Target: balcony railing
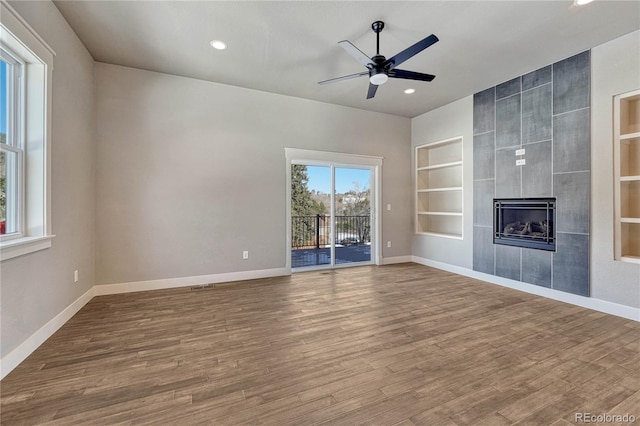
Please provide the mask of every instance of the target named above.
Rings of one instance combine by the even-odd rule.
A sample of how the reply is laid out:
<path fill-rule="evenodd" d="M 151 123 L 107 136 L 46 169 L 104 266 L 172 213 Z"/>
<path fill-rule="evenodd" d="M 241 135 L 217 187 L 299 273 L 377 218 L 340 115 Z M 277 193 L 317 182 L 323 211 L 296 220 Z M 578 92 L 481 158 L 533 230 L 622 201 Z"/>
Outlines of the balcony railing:
<path fill-rule="evenodd" d="M 330 234 L 331 236 L 331 215 L 319 215 L 301 216 L 292 216 L 292 237 L 291 248 L 296 249 L 319 248 L 331 245 Z M 344 246 L 369 244 L 371 240 L 370 227 L 370 215 L 365 216 L 335 216 L 335 231 L 336 233 L 335 244 Z"/>

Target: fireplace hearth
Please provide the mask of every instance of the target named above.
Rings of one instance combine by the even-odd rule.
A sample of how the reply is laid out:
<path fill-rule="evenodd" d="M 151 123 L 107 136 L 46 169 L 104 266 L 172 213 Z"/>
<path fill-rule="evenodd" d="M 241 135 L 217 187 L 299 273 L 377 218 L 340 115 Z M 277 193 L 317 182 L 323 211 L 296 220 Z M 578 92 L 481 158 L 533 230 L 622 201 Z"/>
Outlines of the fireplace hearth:
<path fill-rule="evenodd" d="M 494 199 L 494 244 L 498 244 L 552 251 L 556 249 L 555 226 L 556 198 L 527 198 L 525 199 Z"/>

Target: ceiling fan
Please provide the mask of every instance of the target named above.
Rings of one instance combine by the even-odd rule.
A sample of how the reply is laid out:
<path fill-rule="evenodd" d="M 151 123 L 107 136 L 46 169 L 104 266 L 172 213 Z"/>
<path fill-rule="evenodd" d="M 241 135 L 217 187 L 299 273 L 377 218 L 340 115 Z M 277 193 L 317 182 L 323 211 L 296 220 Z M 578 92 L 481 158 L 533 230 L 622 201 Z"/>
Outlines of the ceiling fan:
<path fill-rule="evenodd" d="M 348 53 L 367 68 L 369 70 L 358 73 L 335 78 L 319 82 L 318 84 L 323 85 L 351 79 L 367 75 L 369 75 L 369 86 L 367 95 L 367 99 L 373 98 L 379 85 L 383 84 L 390 78 L 408 79 L 422 81 L 432 81 L 435 77 L 435 75 L 397 69 L 396 67 L 438 41 L 440 40 L 433 34 L 416 43 L 392 57 L 387 59 L 379 53 L 379 41 L 380 33 L 384 27 L 384 22 L 380 21 L 374 21 L 371 27 L 376 34 L 376 55 L 370 58 L 353 44 L 347 40 L 340 41 L 338 44 Z"/>

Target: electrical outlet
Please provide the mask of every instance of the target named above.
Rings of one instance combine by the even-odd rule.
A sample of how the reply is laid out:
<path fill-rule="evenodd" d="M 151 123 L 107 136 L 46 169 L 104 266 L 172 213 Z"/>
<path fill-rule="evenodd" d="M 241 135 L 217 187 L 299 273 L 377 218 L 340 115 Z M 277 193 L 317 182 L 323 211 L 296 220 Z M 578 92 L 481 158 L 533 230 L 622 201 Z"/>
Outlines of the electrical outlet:
<path fill-rule="evenodd" d="M 80 271 L 76 270 L 74 272 L 74 282 L 78 282 L 79 280 L 79 272 Z"/>
<path fill-rule="evenodd" d="M 244 259 L 248 259 L 249 257 L 249 251 L 243 251 L 242 258 Z"/>
<path fill-rule="evenodd" d="M 515 155 L 518 156 L 526 155 L 525 154 L 526 150 L 523 148 L 521 149 L 519 149 L 515 151 Z"/>
<path fill-rule="evenodd" d="M 390 248 L 392 247 L 392 245 L 391 241 L 387 241 L 387 247 Z"/>
<path fill-rule="evenodd" d="M 516 161 L 516 166 L 521 166 L 526 164 L 526 160 L 524 159 L 519 159 L 517 160 Z"/>

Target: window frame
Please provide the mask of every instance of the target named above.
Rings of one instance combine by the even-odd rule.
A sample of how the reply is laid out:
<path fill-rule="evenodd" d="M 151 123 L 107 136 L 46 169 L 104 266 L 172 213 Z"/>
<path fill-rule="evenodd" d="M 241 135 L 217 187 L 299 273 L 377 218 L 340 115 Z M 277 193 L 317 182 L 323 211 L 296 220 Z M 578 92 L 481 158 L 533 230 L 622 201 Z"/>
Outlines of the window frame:
<path fill-rule="evenodd" d="M 22 167 L 22 186 L 20 203 L 23 207 L 20 217 L 20 234 L 0 238 L 0 262 L 51 247 L 53 237 L 51 221 L 51 124 L 53 65 L 55 53 L 48 45 L 8 3 L 0 0 L 0 45 L 18 59 L 24 62 L 22 70 L 22 123 L 19 130 L 23 152 Z"/>

